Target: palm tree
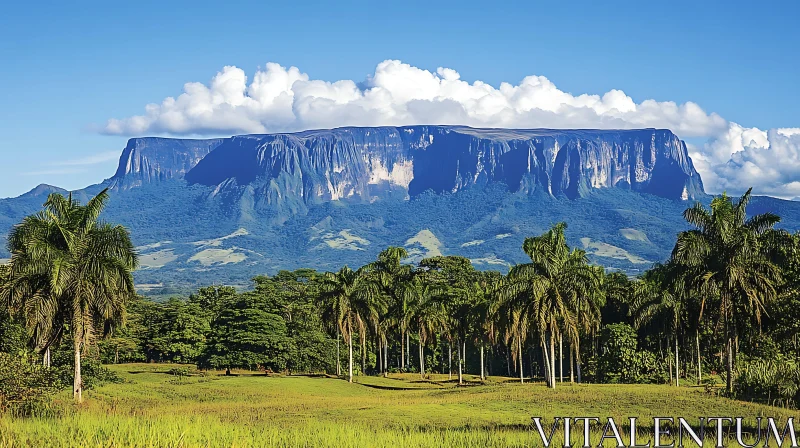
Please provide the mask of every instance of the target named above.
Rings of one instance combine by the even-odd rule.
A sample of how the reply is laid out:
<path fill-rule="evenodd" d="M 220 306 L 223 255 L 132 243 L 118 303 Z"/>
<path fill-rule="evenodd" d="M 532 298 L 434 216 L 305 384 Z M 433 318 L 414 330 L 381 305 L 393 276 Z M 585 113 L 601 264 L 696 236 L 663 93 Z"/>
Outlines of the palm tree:
<path fill-rule="evenodd" d="M 675 386 L 679 386 L 679 368 L 680 364 L 678 343 L 680 330 L 684 327 L 685 313 L 687 302 L 687 297 L 684 291 L 680 269 L 674 264 L 661 265 L 657 264 L 635 285 L 631 312 L 634 326 L 637 330 L 646 324 L 653 323 L 660 323 L 667 326 L 667 334 L 674 338 Z"/>
<path fill-rule="evenodd" d="M 348 382 L 353 383 L 353 332 L 358 330 L 364 341 L 367 325 L 374 319 L 379 312 L 377 292 L 365 274 L 363 269 L 355 271 L 346 266 L 335 273 L 325 273 L 322 282 L 322 290 L 321 299 L 323 306 L 323 316 L 334 321 L 343 337 L 347 339 L 349 352 L 348 357 Z"/>
<path fill-rule="evenodd" d="M 465 364 L 465 348 L 467 335 L 470 331 L 472 306 L 478 293 L 477 285 L 475 279 L 477 273 L 468 258 L 456 256 L 436 256 L 421 260 L 419 265 L 430 281 L 434 283 L 439 290 L 447 315 L 447 339 L 451 342 L 457 342 L 458 381 L 459 385 L 463 385 L 463 368 Z"/>
<path fill-rule="evenodd" d="M 492 311 L 495 305 L 496 291 L 502 280 L 502 274 L 496 271 L 487 271 L 478 273 L 475 287 L 477 292 L 476 296 L 476 300 L 473 304 L 470 318 L 473 331 L 473 336 L 480 349 L 480 377 L 481 381 L 485 381 L 486 377 L 485 360 L 485 343 L 493 340 L 495 328 L 493 320 Z"/>
<path fill-rule="evenodd" d="M 44 205 L 44 210 L 23 220 L 9 235 L 8 246 L 12 255 L 10 278 L 4 290 L 4 297 L 11 305 L 24 313 L 29 327 L 41 340 L 56 338 L 63 327 L 72 332 L 74 355 L 74 397 L 77 402 L 82 402 L 81 353 L 93 342 L 98 329 L 102 333 L 123 322 L 126 302 L 135 294 L 132 272 L 139 264 L 127 229 L 98 221 L 110 195 L 105 189 L 83 206 L 69 196 L 51 194 Z"/>
<path fill-rule="evenodd" d="M 370 280 L 375 283 L 383 294 L 388 298 L 389 306 L 388 314 L 392 321 L 396 324 L 400 334 L 401 362 L 401 368 L 406 368 L 410 359 L 410 353 L 408 328 L 410 321 L 412 305 L 410 301 L 413 296 L 411 291 L 413 274 L 411 265 L 402 264 L 402 260 L 408 257 L 407 251 L 401 247 L 389 247 L 379 254 L 377 260 L 364 267 L 365 272 L 369 273 Z"/>
<path fill-rule="evenodd" d="M 575 311 L 579 309 L 581 298 L 599 289 L 599 279 L 596 271 L 589 263 L 585 252 L 578 249 L 570 250 L 564 234 L 566 223 L 559 223 L 541 236 L 526 239 L 523 244 L 523 249 L 530 259 L 532 263 L 517 265 L 508 273 L 506 286 L 501 293 L 505 300 L 514 300 L 519 304 L 516 309 L 528 316 L 519 315 L 515 318 L 519 326 L 524 322 L 535 326 L 539 333 L 546 363 L 549 367 L 546 377 L 551 388 L 555 388 L 556 370 L 555 341 L 560 338 L 565 330 L 572 341 L 576 341 L 578 324 Z M 547 347 L 549 335 L 549 355 Z"/>
<path fill-rule="evenodd" d="M 684 211 L 684 218 L 696 229 L 680 232 L 671 257 L 686 273 L 690 286 L 705 295 L 719 298 L 719 314 L 724 326 L 725 351 L 727 355 L 726 372 L 726 383 L 728 394 L 733 392 L 733 368 L 734 358 L 732 342 L 735 336 L 737 320 L 754 318 L 758 323 L 766 303 L 776 297 L 776 288 L 781 280 L 780 270 L 770 259 L 769 235 L 780 219 L 777 215 L 768 213 L 747 217 L 746 208 L 750 200 L 751 188 L 735 203 L 725 194 L 712 200 L 709 209 L 698 203 Z"/>
<path fill-rule="evenodd" d="M 423 379 L 425 375 L 424 348 L 429 340 L 439 331 L 446 331 L 447 317 L 443 303 L 440 289 L 420 275 L 415 278 L 412 291 L 415 297 L 412 302 L 411 317 L 411 323 L 417 330 L 419 341 L 419 356 L 420 374 Z"/>
<path fill-rule="evenodd" d="M 523 347 L 530 332 L 531 318 L 536 316 L 541 294 L 541 284 L 538 278 L 524 278 L 515 275 L 512 279 L 508 279 L 498 291 L 498 300 L 492 307 L 492 320 L 497 329 L 502 329 L 504 342 L 510 348 L 512 360 L 519 368 L 520 382 L 524 384 Z M 545 378 L 548 385 L 550 384 L 550 365 L 545 342 L 541 339 L 543 354 L 547 368 Z M 490 336 L 494 337 L 497 331 L 490 331 Z M 546 332 L 539 332 L 543 339 Z"/>
<path fill-rule="evenodd" d="M 573 359 L 577 370 L 577 382 L 582 383 L 582 370 L 580 350 L 581 333 L 596 334 L 600 327 L 601 321 L 601 305 L 605 301 L 603 285 L 605 276 L 604 269 L 600 266 L 593 266 L 594 277 L 588 276 L 586 282 L 575 282 L 576 294 L 572 295 L 568 307 L 574 317 L 572 328 L 567 328 L 570 354 L 570 380 L 573 381 Z M 578 265 L 586 263 L 585 252 L 581 250 L 575 250 L 573 256 L 579 259 L 583 257 L 583 261 L 578 261 Z"/>

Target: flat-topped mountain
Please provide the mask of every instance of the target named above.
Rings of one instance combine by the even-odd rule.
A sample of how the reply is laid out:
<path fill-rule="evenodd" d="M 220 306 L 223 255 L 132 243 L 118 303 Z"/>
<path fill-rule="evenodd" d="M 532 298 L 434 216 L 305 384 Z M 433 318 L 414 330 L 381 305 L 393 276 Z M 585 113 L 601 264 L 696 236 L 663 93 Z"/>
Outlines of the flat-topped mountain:
<path fill-rule="evenodd" d="M 585 249 L 593 262 L 635 274 L 668 257 L 677 232 L 687 227 L 680 213 L 695 200 L 707 201 L 701 180 L 680 138 L 666 129 L 621 130 L 479 129 L 456 126 L 410 126 L 400 127 L 347 128 L 209 139 L 133 138 L 124 149 L 116 173 L 107 180 L 74 193 L 83 202 L 105 186 L 114 191 L 105 218 L 128 226 L 141 254 L 142 268 L 135 274 L 142 289 L 158 290 L 175 286 L 190 287 L 211 282 L 245 285 L 255 275 L 304 266 L 326 270 L 365 264 L 387 245 L 406 246 L 414 259 L 445 253 L 468 256 L 478 268 L 503 270 L 526 259 L 520 248 L 523 238 L 543 232 L 555 222 L 567 221 L 569 243 Z M 0 244 L 13 224 L 40 208 L 48 193 L 62 190 L 45 185 L 17 198 L 0 200 Z M 800 228 L 800 203 L 755 197 L 751 209 L 778 211 L 788 229 Z M 0 250 L 0 260 L 9 254 Z"/>
<path fill-rule="evenodd" d="M 131 139 L 123 154 L 115 179 L 126 185 L 185 176 L 188 182 L 230 190 L 251 185 L 266 207 L 277 200 L 299 199 L 305 203 L 353 197 L 370 198 L 372 186 L 384 183 L 406 189 L 411 197 L 429 189 L 437 193 L 458 191 L 475 185 L 502 182 L 513 191 L 544 191 L 556 197 L 574 198 L 587 194 L 591 189 L 619 187 L 669 198 L 689 199 L 703 194 L 702 182 L 689 157 L 684 143 L 669 130 L 525 130 L 479 129 L 449 126 L 409 126 L 405 127 L 343 128 L 284 134 L 251 135 L 209 140 L 157 139 L 153 138 Z"/>

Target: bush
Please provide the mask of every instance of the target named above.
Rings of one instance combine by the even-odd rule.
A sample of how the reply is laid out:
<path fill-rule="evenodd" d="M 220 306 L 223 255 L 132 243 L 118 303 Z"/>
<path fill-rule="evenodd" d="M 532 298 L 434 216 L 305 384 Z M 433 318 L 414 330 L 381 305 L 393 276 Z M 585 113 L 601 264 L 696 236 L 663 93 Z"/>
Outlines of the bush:
<path fill-rule="evenodd" d="M 54 369 L 49 369 L 36 362 L 33 357 L 26 353 L 15 355 L 0 352 L 0 412 L 7 412 L 17 416 L 35 416 L 50 415 L 53 411 L 51 404 L 51 395 L 64 386 Z"/>
<path fill-rule="evenodd" d="M 601 339 L 603 349 L 598 361 L 597 372 L 600 382 L 613 383 L 652 383 L 661 381 L 663 373 L 655 354 L 646 350 L 638 350 L 637 334 L 633 328 L 626 324 L 610 324 L 603 328 Z"/>
<path fill-rule="evenodd" d="M 779 356 L 772 359 L 758 359 L 750 361 L 740 361 L 738 368 L 734 391 L 736 398 L 746 400 L 763 402 L 768 404 L 789 407 L 796 406 L 800 397 L 800 367 L 793 361 Z"/>
<path fill-rule="evenodd" d="M 120 383 L 124 380 L 114 372 L 102 366 L 101 362 L 97 356 L 87 355 L 81 359 L 81 374 L 84 390 L 89 390 L 105 383 Z M 52 366 L 56 373 L 59 379 L 59 383 L 65 388 L 69 387 L 73 384 L 74 370 L 74 353 L 70 350 L 62 349 L 52 351 Z"/>

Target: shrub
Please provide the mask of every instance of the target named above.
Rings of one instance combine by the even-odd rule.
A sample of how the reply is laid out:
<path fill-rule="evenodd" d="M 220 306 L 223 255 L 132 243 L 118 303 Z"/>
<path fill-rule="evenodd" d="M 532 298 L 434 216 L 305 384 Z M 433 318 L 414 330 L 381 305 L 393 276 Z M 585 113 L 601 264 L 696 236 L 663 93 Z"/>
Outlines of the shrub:
<path fill-rule="evenodd" d="M 772 359 L 757 359 L 750 361 L 741 361 L 737 369 L 737 376 L 734 391 L 736 398 L 754 401 L 759 401 L 769 404 L 790 407 L 795 406 L 800 396 L 800 367 L 793 361 L 779 356 Z"/>
<path fill-rule="evenodd" d="M 81 361 L 81 370 L 84 390 L 89 390 L 105 383 L 122 383 L 121 377 L 112 371 L 102 366 L 101 362 L 97 356 L 89 355 L 84 355 Z M 74 355 L 71 350 L 62 349 L 52 351 L 52 366 L 55 371 L 60 383 L 64 388 L 71 387 L 73 382 L 74 370 Z"/>
<path fill-rule="evenodd" d="M 6 412 L 19 416 L 40 416 L 52 413 L 53 409 L 50 405 L 50 396 L 64 386 L 54 369 L 49 369 L 34 361 L 33 357 L 26 353 L 15 355 L 0 352 L 0 412 Z"/>
<path fill-rule="evenodd" d="M 597 370 L 598 376 L 601 382 L 616 383 L 649 383 L 658 382 L 662 376 L 660 366 L 654 353 L 646 350 L 639 350 L 636 332 L 632 327 L 626 324 L 610 324 L 603 328 L 601 339 L 603 349 L 598 361 Z"/>

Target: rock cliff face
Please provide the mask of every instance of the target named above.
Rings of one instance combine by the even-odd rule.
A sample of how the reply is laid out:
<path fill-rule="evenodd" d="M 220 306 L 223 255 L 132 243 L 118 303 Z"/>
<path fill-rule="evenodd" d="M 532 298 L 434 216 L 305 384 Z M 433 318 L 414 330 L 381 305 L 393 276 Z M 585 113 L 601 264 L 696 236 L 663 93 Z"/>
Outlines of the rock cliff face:
<path fill-rule="evenodd" d="M 299 213 L 304 213 L 314 204 L 343 199 L 367 202 L 393 197 L 414 197 L 428 190 L 438 193 L 453 192 L 491 183 L 504 183 L 512 192 L 545 192 L 552 196 L 573 199 L 584 196 L 594 189 L 621 188 L 673 199 L 692 199 L 704 194 L 702 182 L 689 157 L 684 143 L 669 130 L 527 130 L 481 129 L 452 126 L 409 126 L 404 127 L 346 128 L 279 134 L 236 136 L 224 139 L 197 140 L 154 138 L 131 139 L 123 152 L 117 172 L 111 180 L 114 187 L 123 190 L 155 182 L 184 177 L 188 183 L 212 187 L 210 197 L 236 205 L 245 221 L 263 214 L 278 217 L 280 221 Z"/>
<path fill-rule="evenodd" d="M 117 171 L 112 179 L 114 188 L 123 190 L 158 181 L 162 181 L 174 178 L 181 178 L 202 159 L 221 143 L 224 139 L 215 139 L 203 140 L 156 138 L 149 137 L 130 139 L 121 156 Z"/>
<path fill-rule="evenodd" d="M 682 214 L 691 200 L 710 201 L 682 141 L 670 131 L 649 129 L 617 131 L 579 130 L 510 130 L 439 126 L 350 128 L 282 134 L 238 136 L 211 140 L 144 138 L 129 141 L 114 177 L 71 194 L 83 203 L 108 185 L 116 188 L 103 218 L 129 228 L 140 253 L 141 268 L 136 274 L 137 284 L 196 288 L 213 282 L 247 287 L 254 276 L 303 267 L 334 271 L 345 265 L 356 267 L 372 261 L 385 246 L 405 246 L 415 259 L 443 254 L 467 256 L 477 268 L 504 270 L 529 258 L 520 249 L 525 238 L 543 233 L 554 222 L 567 221 L 569 244 L 586 250 L 592 262 L 633 275 L 670 256 L 676 233 L 688 228 Z M 4 248 L 6 233 L 26 216 L 39 211 L 48 193 L 65 191 L 44 184 L 19 198 L 0 199 L 0 259 L 10 257 Z M 755 197 L 750 206 L 753 213 L 776 212 L 782 217 L 782 227 L 792 232 L 800 228 L 800 203 Z"/>
<path fill-rule="evenodd" d="M 589 130 L 508 130 L 439 126 L 412 126 L 406 127 L 352 128 L 284 134 L 238 136 L 227 139 L 186 174 L 186 181 L 217 187 L 215 194 L 250 195 L 256 205 L 293 206 L 347 198 L 373 200 L 386 193 L 385 187 L 404 190 L 411 198 L 429 189 L 437 193 L 454 192 L 476 185 L 502 182 L 512 190 L 530 192 L 542 190 L 556 197 L 578 198 L 594 189 L 618 187 L 675 199 L 690 199 L 703 194 L 702 182 L 689 157 L 684 143 L 670 131 L 653 129 L 613 131 Z"/>

